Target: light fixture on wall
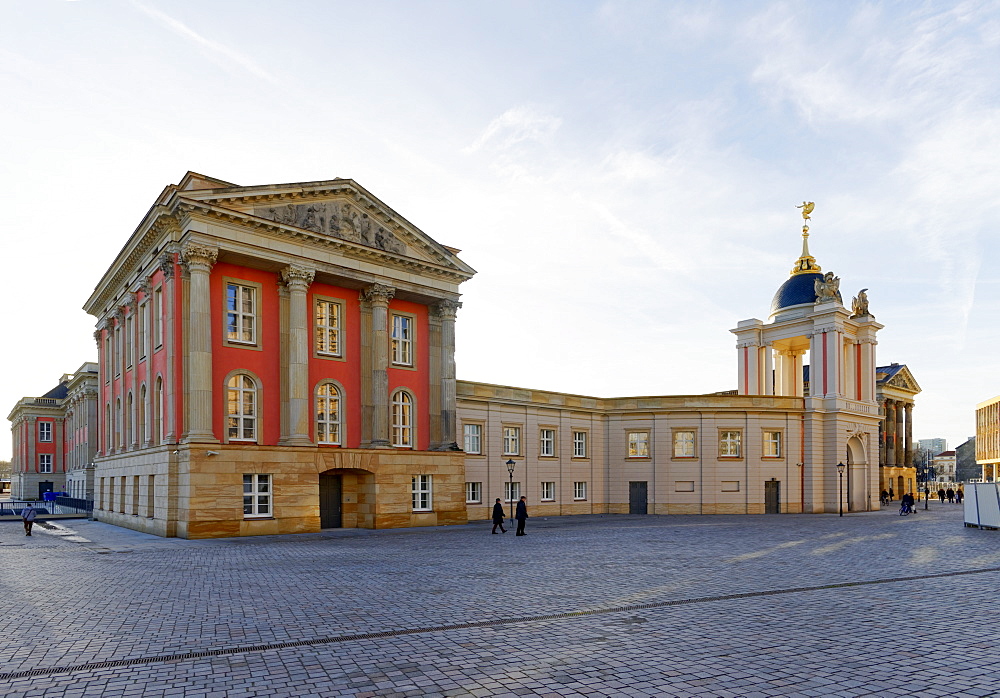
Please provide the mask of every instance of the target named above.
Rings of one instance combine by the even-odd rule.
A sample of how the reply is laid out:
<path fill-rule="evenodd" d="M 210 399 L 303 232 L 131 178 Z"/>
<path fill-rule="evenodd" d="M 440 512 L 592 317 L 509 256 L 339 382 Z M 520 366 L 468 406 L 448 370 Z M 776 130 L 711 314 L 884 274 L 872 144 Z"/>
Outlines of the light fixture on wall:
<path fill-rule="evenodd" d="M 219 455 L 219 453 L 214 451 L 206 451 L 206 455 L 209 456 L 214 456 Z"/>

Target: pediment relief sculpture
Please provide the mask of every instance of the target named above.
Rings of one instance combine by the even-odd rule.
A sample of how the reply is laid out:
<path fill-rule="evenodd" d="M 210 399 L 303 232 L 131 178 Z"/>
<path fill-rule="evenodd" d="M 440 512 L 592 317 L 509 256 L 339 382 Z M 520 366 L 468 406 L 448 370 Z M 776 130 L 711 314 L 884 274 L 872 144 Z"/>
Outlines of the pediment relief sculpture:
<path fill-rule="evenodd" d="M 271 206 L 263 206 L 254 208 L 254 215 L 283 224 L 335 237 L 401 255 L 407 254 L 407 246 L 391 232 L 377 223 L 367 214 L 356 209 L 349 204 L 332 201 L 325 201 Z"/>

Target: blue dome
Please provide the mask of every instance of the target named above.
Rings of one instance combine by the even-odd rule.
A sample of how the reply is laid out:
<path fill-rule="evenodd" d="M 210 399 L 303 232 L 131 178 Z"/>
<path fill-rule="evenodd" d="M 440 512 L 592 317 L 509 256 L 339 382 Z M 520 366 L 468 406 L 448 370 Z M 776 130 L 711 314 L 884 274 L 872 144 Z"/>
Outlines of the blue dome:
<path fill-rule="evenodd" d="M 786 280 L 777 291 L 773 298 L 770 311 L 772 315 L 785 308 L 797 305 L 815 303 L 817 299 L 815 288 L 815 281 L 825 278 L 821 272 L 795 274 Z"/>

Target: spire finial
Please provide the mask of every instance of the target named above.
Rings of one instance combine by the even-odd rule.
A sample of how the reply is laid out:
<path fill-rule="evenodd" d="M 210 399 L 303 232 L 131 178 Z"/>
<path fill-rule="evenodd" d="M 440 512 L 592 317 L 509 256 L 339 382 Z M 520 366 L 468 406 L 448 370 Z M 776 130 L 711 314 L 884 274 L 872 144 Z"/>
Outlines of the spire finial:
<path fill-rule="evenodd" d="M 806 273 L 816 273 L 821 271 L 821 267 L 817 264 L 815 259 L 809 254 L 808 245 L 809 227 L 807 222 L 812 219 L 810 215 L 813 211 L 815 206 L 814 202 L 804 202 L 795 208 L 800 208 L 803 220 L 802 233 L 803 243 L 801 256 L 797 261 L 791 272 L 792 275 Z"/>

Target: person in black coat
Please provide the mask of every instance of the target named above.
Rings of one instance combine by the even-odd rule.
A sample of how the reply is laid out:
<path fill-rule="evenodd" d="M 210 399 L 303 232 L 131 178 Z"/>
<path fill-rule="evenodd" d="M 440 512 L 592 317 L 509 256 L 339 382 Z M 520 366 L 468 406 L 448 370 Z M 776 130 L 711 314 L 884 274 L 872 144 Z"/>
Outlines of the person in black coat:
<path fill-rule="evenodd" d="M 492 517 L 493 524 L 492 533 L 497 535 L 497 527 L 499 526 L 501 531 L 505 534 L 506 530 L 503 526 L 503 523 L 505 516 L 504 510 L 500 498 L 497 497 L 493 508 Z"/>
<path fill-rule="evenodd" d="M 524 531 L 526 520 L 528 517 L 526 506 L 526 496 L 521 496 L 517 504 L 515 517 L 517 520 L 517 527 L 516 536 L 523 536 L 527 534 Z"/>

